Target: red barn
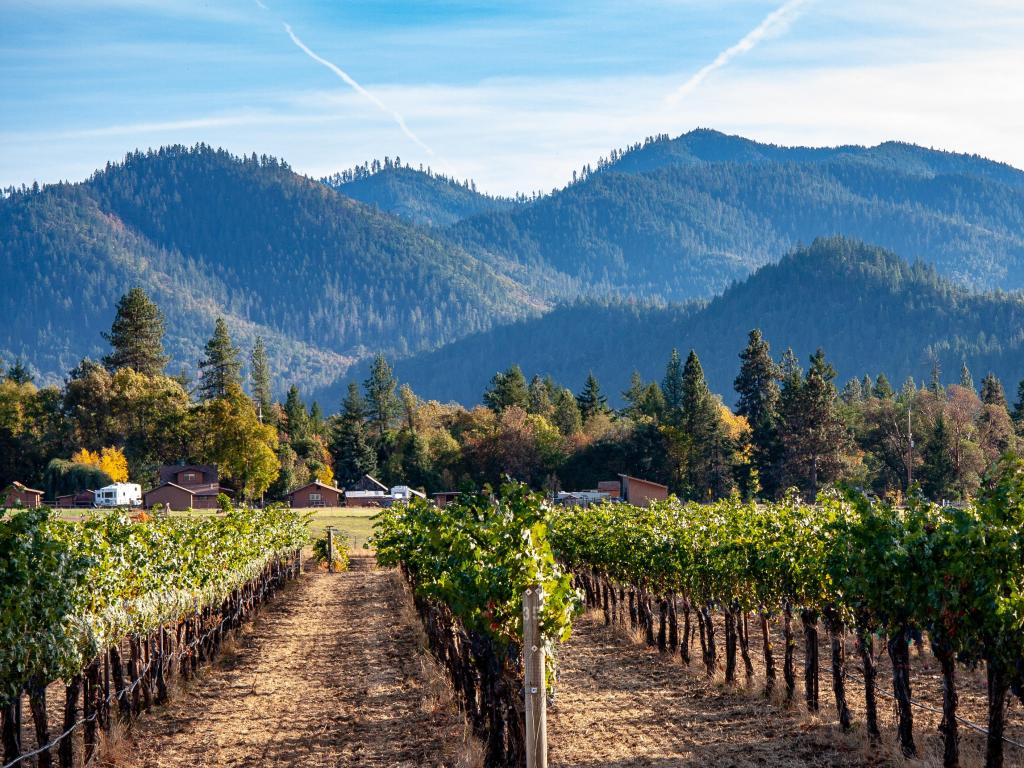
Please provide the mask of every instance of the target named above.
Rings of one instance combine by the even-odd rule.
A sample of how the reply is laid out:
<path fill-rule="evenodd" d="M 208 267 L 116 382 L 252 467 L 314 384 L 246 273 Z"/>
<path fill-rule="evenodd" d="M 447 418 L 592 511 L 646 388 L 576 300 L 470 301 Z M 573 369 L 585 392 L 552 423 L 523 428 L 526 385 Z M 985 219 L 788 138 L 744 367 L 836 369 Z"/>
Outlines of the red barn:
<path fill-rule="evenodd" d="M 4 491 L 4 506 L 8 508 L 17 507 L 38 507 L 42 506 L 43 491 L 32 489 L 17 481 L 13 481 Z"/>

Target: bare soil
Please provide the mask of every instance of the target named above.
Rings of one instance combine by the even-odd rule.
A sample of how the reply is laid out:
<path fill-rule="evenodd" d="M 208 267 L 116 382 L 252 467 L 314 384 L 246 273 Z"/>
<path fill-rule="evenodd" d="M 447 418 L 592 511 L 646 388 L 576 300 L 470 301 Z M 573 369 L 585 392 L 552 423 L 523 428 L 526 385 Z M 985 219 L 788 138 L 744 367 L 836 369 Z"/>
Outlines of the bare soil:
<path fill-rule="evenodd" d="M 740 661 L 738 685 L 725 685 L 720 674 L 713 681 L 706 676 L 696 641 L 690 668 L 683 665 L 677 655 L 661 654 L 641 643 L 622 627 L 606 627 L 600 612 L 591 612 L 574 622 L 573 636 L 559 651 L 560 678 L 554 707 L 549 710 L 550 765 L 564 768 L 727 766 L 742 768 L 753 766 L 929 766 L 942 764 L 937 714 L 915 709 L 915 732 L 921 759 L 907 762 L 894 744 L 894 715 L 890 700 L 879 697 L 879 717 L 884 739 L 872 745 L 863 730 L 863 688 L 849 643 L 848 698 L 855 719 L 853 731 L 844 734 L 839 727 L 828 674 L 829 652 L 822 637 L 820 698 L 822 711 L 813 716 L 804 713 L 802 683 L 803 638 L 797 621 L 797 689 L 793 704 L 787 707 L 778 694 L 771 702 L 764 698 L 759 639 L 751 622 L 751 649 L 756 675 L 747 683 Z M 927 655 L 912 659 L 915 696 L 938 706 L 936 663 Z M 984 724 L 984 683 L 965 670 L 960 679 L 962 714 Z M 984 738 L 962 727 L 962 766 L 983 765 Z M 1017 737 L 1022 733 L 1019 704 L 1012 705 L 1007 736 Z M 1006 745 L 1006 766 L 1024 766 L 1024 753 Z M 879 688 L 892 690 L 884 653 L 879 662 Z M 778 669 L 777 694 L 781 693 L 781 638 L 775 640 Z M 719 627 L 719 655 L 725 654 Z"/>
<path fill-rule="evenodd" d="M 434 663 L 424 651 L 404 587 L 396 573 L 376 568 L 372 557 L 353 556 L 350 570 L 344 574 L 307 573 L 267 607 L 239 641 L 237 650 L 187 689 L 175 691 L 171 703 L 144 716 L 134 727 L 121 764 L 146 768 L 182 768 L 189 766 L 451 766 L 473 762 L 473 744 Z"/>

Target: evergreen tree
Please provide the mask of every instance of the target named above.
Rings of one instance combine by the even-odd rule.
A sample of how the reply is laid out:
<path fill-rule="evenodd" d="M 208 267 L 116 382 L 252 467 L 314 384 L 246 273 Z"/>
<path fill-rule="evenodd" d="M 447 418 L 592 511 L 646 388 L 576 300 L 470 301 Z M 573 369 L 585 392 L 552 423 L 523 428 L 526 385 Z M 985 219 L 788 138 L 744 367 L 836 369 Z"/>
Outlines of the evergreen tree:
<path fill-rule="evenodd" d="M 34 377 L 19 357 L 15 362 L 8 370 L 4 376 L 5 379 L 16 384 L 26 384 L 33 383 Z"/>
<path fill-rule="evenodd" d="M 535 375 L 531 380 L 528 391 L 528 412 L 542 416 L 546 418 L 550 418 L 553 408 L 551 393 L 553 382 L 543 380 L 539 375 Z"/>
<path fill-rule="evenodd" d="M 951 455 L 951 440 L 943 414 L 938 414 L 923 453 L 923 466 L 919 474 L 923 491 L 930 499 L 939 500 L 949 498 L 955 495 L 955 468 Z"/>
<path fill-rule="evenodd" d="M 311 434 L 321 436 L 324 434 L 324 428 L 325 424 L 324 415 L 320 405 L 317 401 L 313 401 L 309 414 L 309 430 Z"/>
<path fill-rule="evenodd" d="M 309 430 L 308 415 L 297 386 L 293 384 L 288 390 L 284 407 L 288 434 L 292 445 L 307 439 Z"/>
<path fill-rule="evenodd" d="M 1004 408 L 1008 407 L 1003 386 L 1001 382 L 994 374 L 990 372 L 985 377 L 982 382 L 980 397 L 984 404 L 998 406 Z"/>
<path fill-rule="evenodd" d="M 554 410 L 552 416 L 553 423 L 563 435 L 570 436 L 580 432 L 582 428 L 582 418 L 576 398 L 571 391 L 566 388 L 561 388 L 556 394 L 554 401 Z"/>
<path fill-rule="evenodd" d="M 965 360 L 962 364 L 960 378 L 960 386 L 961 386 L 973 392 L 975 390 L 973 378 Z"/>
<path fill-rule="evenodd" d="M 723 422 L 719 403 L 708 388 L 700 362 L 695 352 L 691 349 L 683 369 L 681 410 L 681 425 L 685 446 L 685 456 L 682 477 L 686 493 L 693 498 L 703 500 L 723 497 L 731 491 L 732 485 L 730 456 L 731 452 Z"/>
<path fill-rule="evenodd" d="M 889 399 L 893 398 L 895 394 L 889 381 L 884 373 L 880 373 L 876 379 L 872 393 L 874 397 L 881 399 Z"/>
<path fill-rule="evenodd" d="M 251 393 L 260 417 L 265 420 L 269 418 L 272 411 L 271 375 L 263 338 L 258 336 L 255 341 L 250 356 L 250 381 Z"/>
<path fill-rule="evenodd" d="M 629 388 L 622 393 L 622 397 L 627 404 L 623 411 L 623 415 L 634 419 L 639 417 L 642 413 L 644 400 L 647 389 L 639 372 L 635 368 L 631 375 L 630 384 Z"/>
<path fill-rule="evenodd" d="M 941 372 L 938 360 L 934 360 L 931 370 L 931 376 L 929 388 L 933 396 L 937 399 L 945 399 L 945 392 L 941 380 Z"/>
<path fill-rule="evenodd" d="M 498 414 L 510 407 L 517 406 L 527 410 L 530 403 L 530 398 L 526 380 L 519 366 L 514 365 L 504 372 L 498 372 L 492 378 L 489 389 L 483 394 L 483 403 Z"/>
<path fill-rule="evenodd" d="M 1012 414 L 1014 421 L 1021 425 L 1024 425 L 1024 379 L 1018 385 L 1017 399 Z"/>
<path fill-rule="evenodd" d="M 130 368 L 149 377 L 162 374 L 169 359 L 163 351 L 164 320 L 159 308 L 141 287 L 134 287 L 117 302 L 116 314 L 109 333 L 102 333 L 103 338 L 110 343 L 113 351 L 103 359 L 104 365 L 112 372 L 121 368 Z"/>
<path fill-rule="evenodd" d="M 740 355 L 741 363 L 739 374 L 734 382 L 734 388 L 739 395 L 736 410 L 737 415 L 746 417 L 751 430 L 750 437 L 752 463 L 757 471 L 761 489 L 771 497 L 778 491 L 779 459 L 778 412 L 780 395 L 779 382 L 781 370 L 771 357 L 769 345 L 762 337 L 760 330 L 756 329 L 750 332 L 747 346 Z"/>
<path fill-rule="evenodd" d="M 666 411 L 666 405 L 663 393 L 660 386 L 656 381 L 652 381 L 647 386 L 644 393 L 642 404 L 642 413 L 656 421 L 660 421 L 663 417 Z"/>
<path fill-rule="evenodd" d="M 376 455 L 367 438 L 365 421 L 367 413 L 367 407 L 356 383 L 350 383 L 342 405 L 342 411 L 333 434 L 330 450 L 335 463 L 335 474 L 337 486 L 343 488 L 350 487 L 365 475 L 377 473 L 377 462 Z"/>
<path fill-rule="evenodd" d="M 382 439 L 391 426 L 399 411 L 399 403 L 396 393 L 397 383 L 393 375 L 392 370 L 383 354 L 378 354 L 375 358 L 371 368 L 370 377 L 363 383 L 366 392 L 367 412 L 369 420 L 374 427 L 378 437 Z"/>
<path fill-rule="evenodd" d="M 865 396 L 860 379 L 858 378 L 852 378 L 845 384 L 841 393 L 841 398 L 847 405 L 854 406 L 861 404 Z"/>
<path fill-rule="evenodd" d="M 601 392 L 599 382 L 591 370 L 587 378 L 583 389 L 576 399 L 584 424 L 596 415 L 608 412 L 607 398 Z"/>
<path fill-rule="evenodd" d="M 865 398 L 872 397 L 874 392 L 874 383 L 869 375 L 865 374 L 861 384 L 863 395 Z"/>
<path fill-rule="evenodd" d="M 833 481 L 839 477 L 842 467 L 843 455 L 848 446 L 849 436 L 838 410 L 834 368 L 826 360 L 820 348 L 813 356 L 806 376 L 802 382 L 793 368 L 784 380 L 780 411 L 782 420 L 781 437 L 785 455 L 785 474 L 787 481 L 800 487 L 808 497 L 813 498 L 822 485 Z"/>
<path fill-rule="evenodd" d="M 207 400 L 226 396 L 230 384 L 240 384 L 241 363 L 239 349 L 235 347 L 231 339 L 226 323 L 223 318 L 218 317 L 215 324 L 214 334 L 205 346 L 205 355 L 199 365 L 201 374 L 200 391 L 200 399 Z"/>
<path fill-rule="evenodd" d="M 662 385 L 662 391 L 665 403 L 665 409 L 666 419 L 669 423 L 678 425 L 681 419 L 681 412 L 683 393 L 683 369 L 681 357 L 678 350 L 673 348 Z"/>

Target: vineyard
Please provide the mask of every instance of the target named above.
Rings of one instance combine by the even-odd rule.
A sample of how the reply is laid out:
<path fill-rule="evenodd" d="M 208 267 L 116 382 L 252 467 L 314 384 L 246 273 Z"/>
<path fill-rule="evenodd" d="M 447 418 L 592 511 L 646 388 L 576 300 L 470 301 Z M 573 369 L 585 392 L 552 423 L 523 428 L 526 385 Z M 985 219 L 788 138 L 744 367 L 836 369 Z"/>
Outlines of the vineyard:
<path fill-rule="evenodd" d="M 308 538 L 306 518 L 282 507 L 259 510 L 232 510 L 218 517 L 133 519 L 118 511 L 79 522 L 62 521 L 46 509 L 10 511 L 0 520 L 0 701 L 3 709 L 3 768 L 32 763 L 43 768 L 53 764 L 53 749 L 62 768 L 95 760 L 101 732 L 109 732 L 116 721 L 129 723 L 152 704 L 166 702 L 172 678 L 188 679 L 217 655 L 227 636 L 249 618 L 286 581 L 298 575 L 299 551 Z M 59 734 L 51 735 L 47 696 L 55 681 L 63 681 L 64 705 Z M 28 700 L 35 746 L 23 750 L 23 700 Z"/>
<path fill-rule="evenodd" d="M 684 664 L 699 663 L 711 678 L 723 669 L 726 684 L 753 677 L 752 644 L 760 647 L 765 693 L 793 705 L 797 686 L 797 621 L 803 638 L 803 706 L 811 713 L 819 712 L 821 675 L 829 678 L 841 730 L 855 727 L 848 695 L 851 665 L 863 681 L 864 727 L 872 741 L 881 738 L 878 697 L 894 699 L 899 748 L 907 758 L 917 756 L 913 708 L 926 705 L 914 700 L 910 658 L 912 644 L 927 645 L 940 666 L 943 765 L 960 765 L 961 724 L 978 728 L 958 715 L 958 670 L 984 668 L 987 692 L 986 766 L 1004 765 L 1005 725 L 1010 696 L 1021 697 L 1024 668 L 1024 466 L 1008 459 L 975 504 L 947 508 L 916 499 L 900 508 L 859 495 L 825 495 L 813 506 L 792 497 L 773 504 L 744 503 L 736 499 L 705 505 L 662 501 L 646 509 L 610 503 L 556 512 L 518 488 L 506 487 L 496 505 L 481 497 L 436 510 L 423 502 L 393 509 L 379 519 L 377 545 L 380 562 L 400 565 L 415 590 L 418 608 L 436 654 L 445 665 L 479 734 L 487 740 L 489 765 L 522 765 L 521 694 L 523 684 L 521 599 L 530 584 L 543 585 L 542 638 L 550 648 L 566 637 L 581 594 L 588 606 L 602 610 L 606 622 L 640 629 L 647 644 L 680 655 Z M 891 693 L 878 685 L 878 644 L 883 644 L 891 665 Z M 758 642 L 751 643 L 750 616 L 756 617 Z M 695 636 L 700 649 L 700 660 L 690 658 Z M 547 675 L 551 694 L 557 678 L 552 667 Z M 774 640 L 776 626 L 782 630 L 781 653 Z M 857 659 L 846 658 L 851 635 Z M 824 665 L 819 654 L 824 644 L 830 657 Z"/>

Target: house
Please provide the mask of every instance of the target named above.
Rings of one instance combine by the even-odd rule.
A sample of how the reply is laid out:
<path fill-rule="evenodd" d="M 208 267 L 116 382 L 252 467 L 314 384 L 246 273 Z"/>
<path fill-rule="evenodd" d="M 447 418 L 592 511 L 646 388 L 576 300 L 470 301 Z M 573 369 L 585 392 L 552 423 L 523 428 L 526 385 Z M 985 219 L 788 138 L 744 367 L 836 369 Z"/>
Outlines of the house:
<path fill-rule="evenodd" d="M 217 498 L 219 494 L 233 495 L 231 491 L 220 486 L 217 467 L 213 465 L 179 464 L 162 466 L 158 472 L 159 482 L 156 487 L 146 492 L 143 503 L 146 508 L 169 505 L 172 510 L 184 511 L 190 509 L 218 509 Z"/>
<path fill-rule="evenodd" d="M 340 500 L 344 492 L 340 489 L 318 481 L 315 481 L 293 491 L 288 496 L 292 508 L 319 507 L 336 507 L 341 506 Z"/>
<path fill-rule="evenodd" d="M 365 474 L 360 480 L 350 486 L 346 492 L 351 491 L 360 491 L 371 492 L 378 491 L 384 494 L 388 494 L 388 487 L 381 483 L 370 475 Z"/>
<path fill-rule="evenodd" d="M 92 508 L 95 504 L 95 491 L 87 489 L 74 493 L 57 496 L 56 503 L 57 508 Z"/>
<path fill-rule="evenodd" d="M 599 481 L 597 487 L 597 491 L 603 493 L 607 494 L 608 498 L 613 500 L 622 498 L 622 485 L 620 481 L 615 480 L 613 481 Z"/>
<path fill-rule="evenodd" d="M 633 477 L 619 473 L 621 484 L 621 498 L 628 503 L 637 506 L 648 506 L 654 501 L 668 499 L 668 486 L 651 481 Z"/>
<path fill-rule="evenodd" d="M 42 506 L 43 491 L 32 489 L 17 481 L 14 481 L 4 489 L 4 506 L 8 508 L 17 507 L 38 507 Z"/>
<path fill-rule="evenodd" d="M 385 499 L 389 499 L 385 491 L 379 490 L 348 490 L 344 491 L 345 506 L 352 507 L 385 506 Z"/>

